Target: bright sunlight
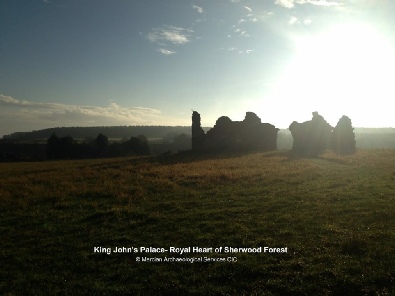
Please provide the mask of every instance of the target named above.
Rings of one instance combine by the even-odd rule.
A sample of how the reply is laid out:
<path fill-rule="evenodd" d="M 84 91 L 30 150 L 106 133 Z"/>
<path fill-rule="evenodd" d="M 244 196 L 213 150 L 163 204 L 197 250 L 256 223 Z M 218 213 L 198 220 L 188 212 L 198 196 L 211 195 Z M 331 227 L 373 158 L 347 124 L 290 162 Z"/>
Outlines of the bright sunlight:
<path fill-rule="evenodd" d="M 378 30 L 366 24 L 344 24 L 333 27 L 329 30 L 318 35 L 299 36 L 294 39 L 297 49 L 297 55 L 277 84 L 272 95 L 282 101 L 294 98 L 289 110 L 290 114 L 300 114 L 306 120 L 310 119 L 312 111 L 317 111 L 325 117 L 330 124 L 335 125 L 342 115 L 349 115 L 352 119 L 355 126 L 387 126 L 386 121 L 391 118 L 388 105 L 394 98 L 394 90 L 390 80 L 394 77 L 395 59 L 394 49 L 387 36 L 383 36 Z"/>

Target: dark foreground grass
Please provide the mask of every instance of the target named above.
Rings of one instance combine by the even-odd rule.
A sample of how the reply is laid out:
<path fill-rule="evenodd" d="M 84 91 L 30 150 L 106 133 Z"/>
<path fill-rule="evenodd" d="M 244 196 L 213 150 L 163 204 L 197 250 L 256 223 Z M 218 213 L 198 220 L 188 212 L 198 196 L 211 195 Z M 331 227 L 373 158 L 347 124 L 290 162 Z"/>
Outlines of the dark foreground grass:
<path fill-rule="evenodd" d="M 329 153 L 318 159 L 289 159 L 284 153 L 278 152 L 222 157 L 196 157 L 188 154 L 162 158 L 131 158 L 33 163 L 0 164 L 0 238 L 0 294 L 10 295 L 89 294 L 174 295 L 395 295 L 395 150 L 360 150 L 356 155 L 340 157 Z M 94 247 L 112 248 L 119 247 L 158 247 L 167 249 L 171 247 L 287 247 L 287 253 L 191 253 L 181 255 L 172 253 L 94 253 Z M 136 262 L 138 257 L 160 258 L 183 257 L 237 258 L 237 262 Z"/>

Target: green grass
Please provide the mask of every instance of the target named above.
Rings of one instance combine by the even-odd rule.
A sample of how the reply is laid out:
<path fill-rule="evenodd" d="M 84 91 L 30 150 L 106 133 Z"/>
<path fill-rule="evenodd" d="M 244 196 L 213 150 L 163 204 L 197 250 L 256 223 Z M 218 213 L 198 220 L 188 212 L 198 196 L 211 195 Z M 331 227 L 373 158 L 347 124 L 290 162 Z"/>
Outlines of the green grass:
<path fill-rule="evenodd" d="M 395 289 L 395 150 L 378 150 L 359 150 L 353 156 L 339 156 L 328 153 L 317 159 L 290 159 L 284 152 L 202 157 L 185 154 L 159 158 L 127 158 L 29 163 L 0 163 L 0 294 L 11 295 L 85 294 L 188 295 L 394 295 Z M 95 246 L 108 247 L 242 247 L 288 247 L 287 254 L 243 254 L 239 253 L 225 254 L 101 254 L 92 252 Z M 136 262 L 136 257 L 157 257 L 223 257 L 236 256 L 239 260 L 234 263 L 158 263 Z"/>

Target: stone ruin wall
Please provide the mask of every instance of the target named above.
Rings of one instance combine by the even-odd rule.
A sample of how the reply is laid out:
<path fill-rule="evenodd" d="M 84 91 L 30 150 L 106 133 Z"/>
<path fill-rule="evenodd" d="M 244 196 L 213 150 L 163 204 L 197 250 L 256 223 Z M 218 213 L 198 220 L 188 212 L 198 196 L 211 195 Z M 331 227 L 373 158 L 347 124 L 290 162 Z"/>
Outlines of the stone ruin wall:
<path fill-rule="evenodd" d="M 339 154 L 350 154 L 355 153 L 356 149 L 355 133 L 354 133 L 350 118 L 346 116 L 342 116 L 334 129 L 318 112 L 313 112 L 312 120 L 301 123 L 295 122 L 297 121 L 292 122 L 289 128 L 293 137 L 293 145 L 291 151 L 294 155 L 308 156 L 312 156 L 314 157 L 326 151 L 324 150 L 330 149 Z"/>
<path fill-rule="evenodd" d="M 247 112 L 244 121 L 232 121 L 229 117 L 223 116 L 217 120 L 215 126 L 206 133 L 205 133 L 201 127 L 201 118 L 199 113 L 194 110 L 192 117 L 192 150 L 197 151 L 208 151 L 212 152 L 233 151 L 241 152 L 254 151 L 260 151 L 277 150 L 277 134 L 279 129 L 268 123 L 262 123 L 260 118 L 254 112 Z"/>
<path fill-rule="evenodd" d="M 225 116 L 218 118 L 214 127 L 205 133 L 201 126 L 201 118 L 199 112 L 193 111 L 192 118 L 192 150 L 200 152 L 214 152 L 235 151 L 240 152 L 277 150 L 277 134 L 279 129 L 268 123 L 262 123 L 260 118 L 254 112 L 247 112 L 244 121 L 232 121 L 229 117 Z M 339 154 L 353 154 L 356 150 L 355 134 L 349 117 L 342 116 L 334 129 L 318 112 L 313 112 L 312 120 L 301 123 L 295 121 L 289 126 L 293 139 L 293 145 L 291 151 L 292 155 L 311 156 L 317 156 L 326 150 L 330 149 Z"/>

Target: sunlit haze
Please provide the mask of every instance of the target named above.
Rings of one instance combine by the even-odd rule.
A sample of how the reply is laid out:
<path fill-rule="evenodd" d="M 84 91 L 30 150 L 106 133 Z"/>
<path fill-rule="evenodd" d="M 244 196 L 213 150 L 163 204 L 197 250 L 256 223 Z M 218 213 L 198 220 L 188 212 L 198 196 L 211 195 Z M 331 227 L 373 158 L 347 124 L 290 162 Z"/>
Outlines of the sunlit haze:
<path fill-rule="evenodd" d="M 212 126 L 218 117 L 225 115 L 234 120 L 243 120 L 246 111 L 253 111 L 265 122 L 269 122 L 280 128 L 287 128 L 292 121 L 310 121 L 312 111 L 318 111 L 333 127 L 342 115 L 350 116 L 355 127 L 395 127 L 395 117 L 391 114 L 395 91 L 392 81 L 395 76 L 395 3 L 391 1 L 261 0 L 128 1 L 48 0 L 18 1 L 6 0 L 0 2 L 0 136 L 14 132 L 62 126 L 152 125 L 191 125 L 191 109 L 201 113 L 203 126 Z"/>

